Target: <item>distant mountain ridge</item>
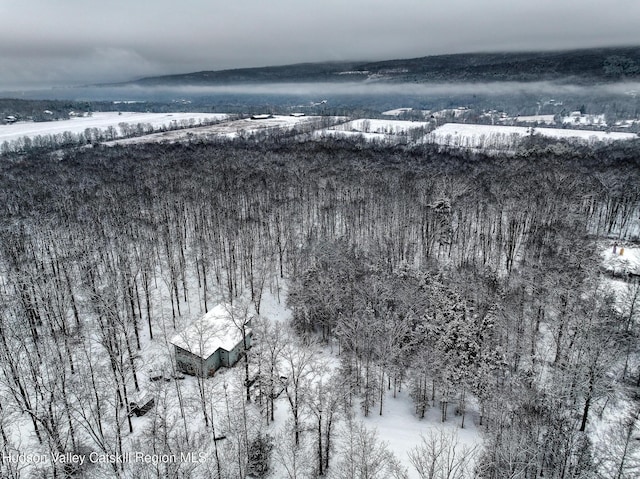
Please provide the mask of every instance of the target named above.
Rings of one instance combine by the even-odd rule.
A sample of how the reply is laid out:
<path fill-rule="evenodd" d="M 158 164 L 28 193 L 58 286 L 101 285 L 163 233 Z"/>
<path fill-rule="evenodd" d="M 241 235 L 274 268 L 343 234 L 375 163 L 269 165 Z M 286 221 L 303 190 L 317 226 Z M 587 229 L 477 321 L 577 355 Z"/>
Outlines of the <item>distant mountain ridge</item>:
<path fill-rule="evenodd" d="M 174 86 L 199 85 L 219 85 L 259 83 L 310 82 L 431 82 L 542 81 L 546 80 L 557 81 L 567 80 L 580 83 L 599 83 L 640 79 L 640 46 L 556 51 L 453 54 L 374 62 L 340 62 L 306 63 L 278 66 L 200 72 L 143 78 L 126 84 L 149 86 L 163 85 Z"/>

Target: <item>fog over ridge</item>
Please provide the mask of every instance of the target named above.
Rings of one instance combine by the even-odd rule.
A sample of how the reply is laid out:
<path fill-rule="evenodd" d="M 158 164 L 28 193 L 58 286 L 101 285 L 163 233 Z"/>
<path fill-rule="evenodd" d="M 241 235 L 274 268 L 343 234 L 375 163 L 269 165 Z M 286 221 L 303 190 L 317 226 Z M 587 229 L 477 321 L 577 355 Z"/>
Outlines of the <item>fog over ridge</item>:
<path fill-rule="evenodd" d="M 377 82 L 318 82 L 212 85 L 212 86 L 191 85 L 181 86 L 167 85 L 145 86 L 131 85 L 111 87 L 114 91 L 119 90 L 133 94 L 153 92 L 200 96 L 200 95 L 237 94 L 309 96 L 336 95 L 430 95 L 468 95 L 472 94 L 487 95 L 499 95 L 523 93 L 544 95 L 549 94 L 566 94 L 577 95 L 592 92 L 596 94 L 627 94 L 634 91 L 640 91 L 640 82 L 623 82 L 592 85 L 565 84 L 550 81 L 528 82 L 502 82 L 399 83 Z"/>

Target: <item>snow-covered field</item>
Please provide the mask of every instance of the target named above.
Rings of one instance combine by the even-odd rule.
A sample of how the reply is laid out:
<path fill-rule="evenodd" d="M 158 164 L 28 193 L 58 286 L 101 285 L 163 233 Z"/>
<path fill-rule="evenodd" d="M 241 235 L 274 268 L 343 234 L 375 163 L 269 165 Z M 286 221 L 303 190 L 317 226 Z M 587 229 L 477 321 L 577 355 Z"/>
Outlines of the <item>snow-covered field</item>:
<path fill-rule="evenodd" d="M 637 125 L 640 121 L 640 120 L 634 119 L 630 119 L 632 120 L 622 120 L 615 122 L 615 126 L 619 128 L 630 128 Z"/>
<path fill-rule="evenodd" d="M 314 123 L 320 121 L 322 117 L 312 116 L 287 116 L 275 115 L 270 118 L 257 120 L 249 119 L 241 119 L 208 126 L 156 133 L 139 137 L 111 141 L 103 143 L 108 146 L 157 142 L 178 142 L 187 140 L 211 138 L 235 138 L 253 134 L 262 130 L 269 130 L 282 129 L 289 130 L 295 127 L 307 126 L 312 127 Z"/>
<path fill-rule="evenodd" d="M 430 122 L 364 118 L 348 121 L 343 117 L 297 116 L 275 115 L 269 118 L 232 120 L 228 114 L 216 113 L 172 113 L 96 112 L 91 116 L 74 117 L 68 120 L 45 122 L 20 122 L 8 125 L 0 125 L 0 144 L 6 142 L 10 145 L 25 137 L 32 139 L 39 137 L 58 136 L 65 133 L 80 134 L 93 129 L 100 131 L 108 138 L 106 145 L 119 145 L 155 142 L 175 142 L 211 138 L 234 138 L 252 135 L 261 131 L 290 130 L 295 127 L 307 132 L 314 132 L 313 137 L 356 137 L 372 141 L 397 142 L 409 140 L 416 141 L 422 136 L 420 129 L 429 128 Z M 614 132 L 517 126 L 447 123 L 422 137 L 422 141 L 447 146 L 491 150 L 514 150 L 521 139 L 532 134 L 553 138 L 574 139 L 587 142 L 622 140 L 638 138 L 636 133 Z M 550 122 L 550 114 L 525 117 L 519 117 L 518 121 Z M 138 133 L 134 138 L 121 138 L 132 133 Z M 392 113 L 397 114 L 407 109 L 398 109 Z M 213 122 L 221 122 L 213 125 L 201 126 Z"/>
<path fill-rule="evenodd" d="M 405 137 L 412 132 L 421 128 L 425 128 L 430 124 L 427 122 L 418 122 L 402 120 L 372 119 L 357 119 L 315 132 L 317 137 L 360 137 L 372 141 L 397 141 L 399 137 Z"/>
<path fill-rule="evenodd" d="M 502 120 L 504 121 L 508 120 L 522 123 L 534 123 L 555 124 L 554 115 L 529 115 L 527 116 L 508 117 Z"/>
<path fill-rule="evenodd" d="M 84 132 L 88 128 L 95 128 L 104 132 L 110 127 L 117 128 L 120 134 L 120 124 L 127 124 L 134 127 L 139 124 L 150 125 L 156 130 L 165 127 L 171 127 L 174 121 L 176 126 L 198 125 L 204 122 L 224 120 L 228 118 L 228 114 L 210 113 L 151 113 L 129 112 L 94 112 L 91 116 L 73 117 L 67 120 L 44 122 L 19 122 L 12 124 L 0 125 L 0 143 L 15 141 L 24 137 L 33 138 L 37 136 L 55 135 L 67 132 L 78 133 Z"/>
<path fill-rule="evenodd" d="M 331 128 L 332 130 L 341 131 L 347 131 L 367 133 L 398 134 L 406 133 L 411 130 L 427 126 L 428 122 L 417 122 L 401 120 L 395 120 L 363 119 L 357 119 Z"/>
<path fill-rule="evenodd" d="M 432 112 L 431 115 L 434 118 L 457 117 L 463 115 L 468 112 L 468 107 L 459 107 L 457 108 L 450 108 Z"/>
<path fill-rule="evenodd" d="M 582 114 L 579 112 L 573 112 L 568 116 L 562 117 L 562 123 L 566 124 L 584 126 L 607 126 L 606 120 L 604 114 Z"/>
<path fill-rule="evenodd" d="M 638 135 L 632 133 L 610 132 L 591 130 L 580 130 L 549 128 L 534 128 L 519 126 L 487 125 L 452 123 L 446 123 L 425 136 L 425 142 L 449 146 L 482 149 L 508 149 L 516 146 L 518 140 L 531 134 L 560 139 L 574 139 L 587 142 L 625 140 L 638 138 Z"/>
<path fill-rule="evenodd" d="M 401 107 L 403 108 L 399 108 L 382 112 L 382 115 L 389 116 L 399 116 L 404 113 L 406 113 L 413 110 L 413 108 L 407 107 Z"/>

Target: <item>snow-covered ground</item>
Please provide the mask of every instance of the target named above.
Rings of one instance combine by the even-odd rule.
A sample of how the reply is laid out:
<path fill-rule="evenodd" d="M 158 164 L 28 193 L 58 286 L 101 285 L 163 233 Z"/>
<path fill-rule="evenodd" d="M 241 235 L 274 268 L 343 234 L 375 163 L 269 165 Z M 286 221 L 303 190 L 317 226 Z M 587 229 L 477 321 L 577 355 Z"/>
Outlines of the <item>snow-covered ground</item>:
<path fill-rule="evenodd" d="M 633 244 L 625 245 L 610 241 L 602 248 L 601 253 L 604 269 L 615 275 L 626 275 L 627 273 L 640 274 L 640 246 Z"/>
<path fill-rule="evenodd" d="M 91 116 L 73 117 L 67 120 L 44 122 L 19 122 L 7 125 L 0 125 L 0 143 L 15 141 L 24 137 L 33 138 L 37 136 L 55 135 L 67 132 L 78 133 L 84 132 L 88 128 L 96 128 L 104 132 L 110 127 L 117 128 L 120 135 L 120 124 L 127 124 L 133 126 L 140 124 L 150 125 L 156 130 L 165 127 L 170 127 L 174 122 L 178 126 L 198 125 L 204 122 L 224 120 L 228 118 L 228 114 L 210 113 L 150 113 L 128 112 L 94 112 Z"/>
<path fill-rule="evenodd" d="M 426 436 L 430 433 L 436 434 L 441 430 L 455 436 L 458 441 L 457 452 L 461 454 L 463 446 L 471 450 L 474 446 L 482 447 L 481 433 L 478 427 L 478 411 L 472 399 L 468 406 L 463 429 L 461 428 L 462 416 L 453 415 L 453 406 L 451 406 L 451 413 L 445 424 L 441 422 L 439 406 L 428 408 L 424 419 L 420 419 L 416 416 L 413 401 L 408 395 L 408 384 L 403 384 L 403 388 L 394 399 L 392 391 L 386 392 L 383 404 L 383 415 L 378 414 L 378 404 L 374 407 L 369 417 L 364 417 L 358 400 L 354 401 L 355 420 L 363 422 L 366 427 L 377 432 L 379 440 L 385 443 L 389 449 L 409 472 L 408 479 L 418 479 L 418 475 L 411 465 L 408 453 L 421 443 L 421 436 Z M 286 307 L 285 292 L 283 292 L 279 300 L 272 294 L 265 295 L 261 307 L 261 313 L 264 317 L 283 322 L 289 321 L 293 313 Z M 270 434 L 277 436 L 279 431 L 290 417 L 290 409 L 284 394 L 276 402 L 276 420 L 271 426 Z M 326 347 L 320 349 L 320 359 L 327 367 L 327 372 L 339 364 L 338 347 Z M 339 431 L 344 422 L 344 418 L 340 416 L 334 430 Z M 334 460 L 339 454 L 339 447 L 333 454 Z M 274 474 L 274 477 L 286 477 L 283 475 Z M 340 437 L 335 439 L 340 443 Z"/>
<path fill-rule="evenodd" d="M 610 132 L 591 130 L 580 130 L 549 128 L 533 128 L 520 126 L 487 125 L 452 123 L 446 123 L 425 136 L 425 142 L 449 146 L 482 149 L 507 149 L 515 146 L 518 140 L 529 135 L 534 134 L 551 138 L 566 139 L 575 139 L 588 142 L 597 141 L 603 141 L 626 140 L 638 138 L 638 135 L 632 133 Z"/>
<path fill-rule="evenodd" d="M 603 460 L 601 471 L 610 471 L 608 477 L 616 477 L 619 460 L 630 425 L 629 420 L 638 408 L 632 397 L 632 389 L 627 388 L 629 377 L 640 368 L 638 354 L 631 354 L 626 365 L 622 359 L 608 374 L 617 377 L 613 390 L 608 391 L 606 396 L 596 401 L 594 411 L 599 411 L 598 415 L 592 412 L 588 429 L 594 448 Z M 638 283 L 629 280 L 627 273 L 640 274 L 640 246 L 636 243 L 620 243 L 614 240 L 607 240 L 600 243 L 600 254 L 603 269 L 614 276 L 604 275 L 601 282 L 607 293 L 612 293 L 615 298 L 616 308 L 623 317 L 629 317 L 637 294 Z M 640 450 L 632 445 L 629 454 L 628 462 L 640 465 Z M 639 439 L 640 427 L 637 422 L 632 429 L 632 443 Z M 622 379 L 624 368 L 628 371 L 627 382 Z M 612 450 L 616 451 L 617 455 L 611 455 Z M 621 477 L 638 477 L 630 475 Z"/>
<path fill-rule="evenodd" d="M 369 417 L 364 417 L 356 399 L 354 406 L 355 419 L 362 422 L 368 428 L 377 432 L 379 440 L 384 442 L 390 450 L 408 471 L 408 479 L 415 479 L 419 477 L 410 464 L 408 453 L 421 443 L 421 436 L 426 436 L 430 433 L 437 434 L 442 430 L 458 438 L 457 452 L 461 453 L 463 447 L 470 449 L 476 446 L 480 447 L 482 443 L 481 433 L 478 427 L 478 412 L 471 400 L 466 415 L 464 429 L 461 428 L 461 416 L 451 415 L 445 424 L 440 421 L 440 409 L 436 406 L 428 409 L 424 419 L 419 419 L 415 413 L 415 406 L 404 389 L 394 398 L 391 391 L 387 391 L 384 401 L 383 415 L 378 415 L 377 405 Z M 279 291 L 275 290 L 271 293 L 265 292 L 261 305 L 261 317 L 284 324 L 291 319 L 292 313 L 286 306 L 286 286 Z M 147 335 L 142 330 L 144 346 L 141 356 L 145 359 L 146 371 L 157 370 L 157 366 L 168 368 L 171 361 L 172 349 L 162 338 L 149 342 Z M 240 364 L 233 368 L 222 368 L 211 378 L 207 379 L 207 390 L 215 391 L 222 395 L 225 382 L 231 387 L 240 383 L 244 373 Z M 273 437 L 279 437 L 291 415 L 289 404 L 284 394 L 275 401 L 275 420 L 265 431 Z M 158 388 L 168 388 L 172 415 L 178 416 L 178 405 L 173 383 L 152 383 L 143 377 L 144 389 L 152 391 Z M 318 350 L 320 360 L 327 366 L 326 371 L 332 370 L 339 363 L 338 348 L 325 347 Z M 151 415 L 134 419 L 135 433 L 130 437 L 130 441 L 144 440 L 144 430 L 151 419 Z M 198 394 L 197 379 L 188 375 L 184 380 L 180 381 L 185 397 L 196 398 Z M 200 413 L 196 407 L 191 413 L 192 429 L 195 431 L 202 427 Z M 344 418 L 340 414 L 334 427 L 336 444 L 341 444 L 340 431 L 344 424 Z M 271 461 L 275 469 L 271 477 L 285 477 L 284 471 L 280 471 L 276 461 Z M 337 466 L 336 461 L 340 453 L 339 445 L 333 455 L 332 464 L 333 469 Z M 181 317 L 181 328 L 191 321 Z M 192 320 L 199 316 L 194 306 Z M 222 417 L 224 409 L 219 405 Z M 402 388 L 409 388 L 407 383 Z M 312 420 L 308 416 L 305 421 Z M 223 429 L 225 423 L 221 420 Z M 170 314 L 167 310 L 163 314 Z"/>
<path fill-rule="evenodd" d="M 150 430 L 158 425 L 158 419 L 163 417 L 174 427 L 173 432 L 182 434 L 186 428 L 192 438 L 207 437 L 199 398 L 200 391 L 197 378 L 188 375 L 180 380 L 172 379 L 173 347 L 168 340 L 201 316 L 202 299 L 199 293 L 191 297 L 188 304 L 182 304 L 182 316 L 176 317 L 176 328 L 171 327 L 171 309 L 167 307 L 169 293 L 163 284 L 152 292 L 154 339 L 150 339 L 146 326 L 140 329 L 141 349 L 136 360 L 140 393 L 130 391 L 129 401 L 138 401 L 143 397 L 156 399 L 151 413 L 141 417 L 131 417 L 133 432 L 129 433 L 124 425 L 123 450 L 151 454 L 155 452 L 150 444 Z M 438 434 L 441 429 L 458 437 L 459 445 L 457 451 L 461 452 L 464 445 L 470 448 L 483 443 L 477 425 L 477 411 L 471 403 L 468 409 L 464 429 L 460 429 L 461 417 L 452 414 L 445 424 L 441 423 L 439 407 L 431 407 L 423 420 L 415 416 L 415 408 L 406 391 L 399 392 L 395 399 L 389 390 L 385 397 L 383 415 L 378 415 L 377 406 L 369 417 L 364 417 L 356 400 L 354 406 L 355 419 L 371 430 L 376 430 L 379 438 L 409 472 L 409 479 L 419 478 L 410 463 L 408 453 L 421 443 L 421 435 Z M 238 413 L 238 402 L 242 401 L 244 369 L 241 365 L 231 368 L 222 368 L 212 377 L 206 379 L 204 387 L 211 400 L 217 436 L 224 436 L 234 427 L 227 420 L 226 398 L 228 393 L 232 406 L 232 416 Z M 20 453 L 37 454 L 47 458 L 42 465 L 44 471 L 50 470 L 52 460 L 46 447 L 38 444 L 26 415 L 15 412 L 12 426 L 7 429 Z M 252 429 L 260 428 L 273 437 L 281 437 L 291 415 L 289 404 L 284 394 L 275 401 L 275 422 L 265 427 L 265 418 L 259 414 L 257 401 L 246 406 Z M 291 319 L 291 312 L 286 306 L 286 287 L 282 284 L 265 289 L 261 306 L 261 316 L 284 324 Z M 197 468 L 196 477 L 211 477 L 204 473 L 205 468 L 214 468 L 213 444 L 207 445 L 189 444 L 178 452 L 200 451 L 207 460 Z M 339 361 L 337 348 L 323 347 L 318 349 L 318 360 L 330 366 L 326 371 L 330 371 Z M 341 433 L 345 422 L 342 414 L 337 417 L 334 428 L 336 449 L 332 456 L 332 468 L 336 467 L 340 455 Z M 108 464 L 93 464 L 82 473 L 88 478 L 112 477 Z M 274 469 L 271 477 L 287 477 L 274 458 L 272 462 Z M 132 477 L 138 477 L 137 463 L 129 461 L 125 467 Z M 23 473 L 35 473 L 38 465 L 29 463 Z M 214 306 L 220 297 L 210 291 L 209 304 Z M 183 400 L 186 420 L 181 420 L 181 400 Z M 158 374 L 163 375 L 167 380 L 151 380 Z M 224 442 L 219 445 L 224 449 L 230 446 Z M 313 418 L 305 416 L 304 420 L 307 424 Z M 189 291 L 199 291 L 195 284 Z M 310 442 L 313 436 L 309 433 L 307 438 Z M 93 451 L 96 447 L 92 445 L 88 451 Z"/>
<path fill-rule="evenodd" d="M 468 411 L 465 418 L 464 430 L 461 426 L 461 416 L 453 416 L 444 423 L 440 421 L 440 407 L 432 407 L 426 411 L 424 420 L 418 419 L 414 413 L 415 407 L 411 399 L 403 391 L 394 398 L 388 393 L 384 403 L 384 412 L 382 416 L 375 413 L 368 418 L 361 418 L 366 426 L 376 430 L 381 440 L 386 442 L 390 450 L 409 470 L 409 479 L 419 479 L 416 471 L 412 469 L 409 459 L 408 453 L 420 444 L 422 436 L 426 437 L 431 433 L 436 433 L 442 430 L 456 436 L 458 441 L 457 454 L 461 454 L 463 446 L 471 449 L 475 446 L 481 447 L 482 441 L 478 427 L 478 415 L 476 410 Z"/>

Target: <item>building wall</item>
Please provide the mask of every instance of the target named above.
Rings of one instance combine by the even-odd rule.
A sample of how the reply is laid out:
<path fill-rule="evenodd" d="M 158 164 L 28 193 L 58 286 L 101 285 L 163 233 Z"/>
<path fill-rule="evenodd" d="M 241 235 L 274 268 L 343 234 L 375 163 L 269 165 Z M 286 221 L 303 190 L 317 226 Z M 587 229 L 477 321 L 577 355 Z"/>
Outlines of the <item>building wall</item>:
<path fill-rule="evenodd" d="M 230 367 L 233 363 L 229 364 L 229 352 L 221 348 L 222 349 L 218 349 L 219 354 L 220 352 L 220 357 L 221 365 L 225 366 L 226 367 Z"/>
<path fill-rule="evenodd" d="M 174 346 L 175 350 L 176 364 L 177 368 L 182 372 L 187 374 L 200 376 L 205 375 L 212 376 L 221 364 L 219 350 L 204 361 L 198 356 L 191 353 L 177 346 Z M 204 366 L 204 371 L 201 370 Z"/>
<path fill-rule="evenodd" d="M 218 350 L 206 359 L 207 374 L 208 376 L 212 376 L 215 372 L 222 364 L 220 354 L 220 350 Z"/>
<path fill-rule="evenodd" d="M 240 342 L 237 346 L 228 353 L 228 358 L 230 366 L 235 364 L 239 359 L 240 355 L 240 352 L 244 350 L 244 348 L 242 344 L 242 342 Z"/>
<path fill-rule="evenodd" d="M 194 375 L 200 375 L 200 359 L 191 353 L 177 346 L 174 346 L 175 351 L 176 365 L 177 369 L 187 374 Z"/>
<path fill-rule="evenodd" d="M 227 351 L 223 349 L 218 349 L 221 353 L 221 364 L 228 367 L 235 365 L 241 357 L 244 352 L 244 346 L 243 341 L 240 341 L 231 351 Z M 251 348 L 251 339 L 252 333 L 247 331 L 246 338 L 247 348 Z"/>

